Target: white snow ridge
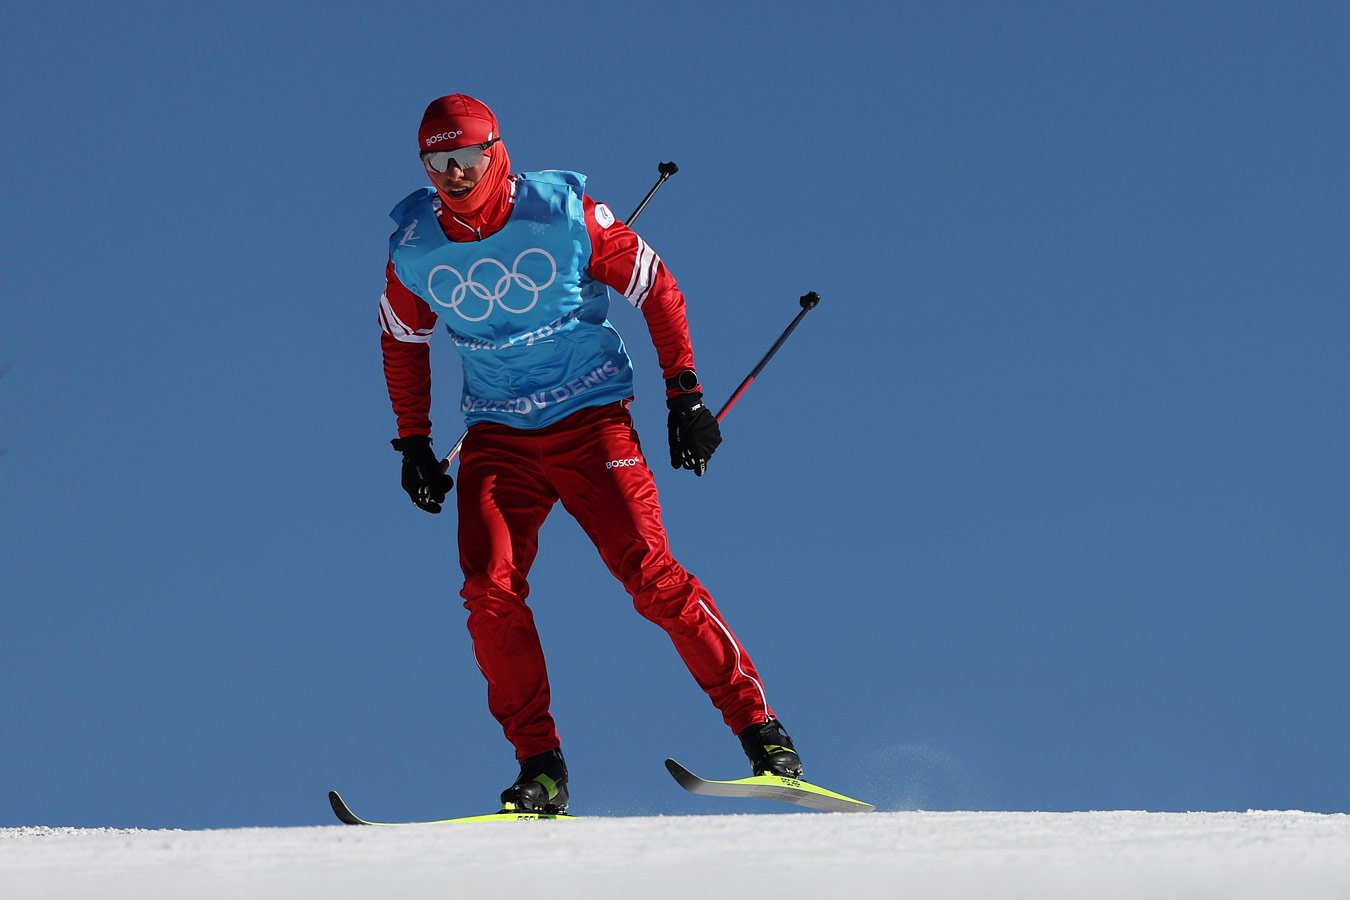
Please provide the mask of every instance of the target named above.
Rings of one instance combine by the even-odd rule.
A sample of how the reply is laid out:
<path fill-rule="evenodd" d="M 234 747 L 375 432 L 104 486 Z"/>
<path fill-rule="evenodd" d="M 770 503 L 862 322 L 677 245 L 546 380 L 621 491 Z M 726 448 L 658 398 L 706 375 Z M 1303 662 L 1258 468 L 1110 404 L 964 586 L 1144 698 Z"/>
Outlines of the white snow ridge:
<path fill-rule="evenodd" d="M 323 897 L 327 900 L 415 897 L 469 898 L 532 895 L 593 900 L 741 898 L 1118 898 L 1350 898 L 1350 816 L 1295 812 L 1193 813 L 1098 812 L 1072 813 L 893 812 L 858 815 L 832 814 L 634 817 L 383 828 L 344 826 L 191 831 L 43 828 L 0 828 L 0 895 L 8 900 L 271 898 Z"/>

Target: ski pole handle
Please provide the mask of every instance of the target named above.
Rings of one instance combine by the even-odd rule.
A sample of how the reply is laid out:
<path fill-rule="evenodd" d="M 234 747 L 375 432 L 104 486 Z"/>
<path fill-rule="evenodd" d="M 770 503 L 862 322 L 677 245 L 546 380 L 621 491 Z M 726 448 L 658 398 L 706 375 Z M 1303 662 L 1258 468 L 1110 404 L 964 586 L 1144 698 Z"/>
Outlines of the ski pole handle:
<path fill-rule="evenodd" d="M 673 162 L 659 162 L 658 167 L 659 177 L 627 220 L 626 224 L 630 226 L 635 222 L 653 196 L 668 179 L 679 171 L 677 164 Z M 443 473 L 448 471 L 453 461 L 459 454 L 468 435 L 468 430 L 466 429 L 446 456 L 441 460 L 441 469 Z"/>
<path fill-rule="evenodd" d="M 813 291 L 802 296 L 799 301 L 802 308 L 762 359 L 746 377 L 716 415 L 716 420 L 720 423 L 797 327 L 807 313 L 818 305 L 820 299 L 819 294 Z"/>
<path fill-rule="evenodd" d="M 667 179 L 678 172 L 678 166 L 673 162 L 658 163 L 659 178 L 636 208 L 627 221 L 630 226 L 636 220 L 653 196 Z"/>

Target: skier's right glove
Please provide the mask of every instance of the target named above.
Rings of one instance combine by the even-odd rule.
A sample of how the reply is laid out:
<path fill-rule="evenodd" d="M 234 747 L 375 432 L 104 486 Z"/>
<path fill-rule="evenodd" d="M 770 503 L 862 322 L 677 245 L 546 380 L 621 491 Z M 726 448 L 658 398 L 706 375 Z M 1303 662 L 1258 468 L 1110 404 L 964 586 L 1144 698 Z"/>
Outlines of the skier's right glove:
<path fill-rule="evenodd" d="M 453 478 L 442 470 L 441 461 L 431 448 L 431 437 L 424 435 L 413 435 L 403 438 L 396 438 L 391 441 L 392 446 L 403 455 L 401 478 L 402 486 L 417 507 L 429 513 L 436 514 L 440 513 L 447 494 L 453 487 Z"/>

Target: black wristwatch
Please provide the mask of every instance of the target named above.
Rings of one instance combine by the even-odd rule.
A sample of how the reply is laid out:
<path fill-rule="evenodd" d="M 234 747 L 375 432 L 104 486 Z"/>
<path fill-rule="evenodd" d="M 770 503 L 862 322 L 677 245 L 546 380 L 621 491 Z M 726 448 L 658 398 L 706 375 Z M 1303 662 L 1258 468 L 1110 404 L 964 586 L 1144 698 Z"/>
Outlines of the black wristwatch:
<path fill-rule="evenodd" d="M 684 392 L 692 392 L 697 390 L 700 384 L 698 375 L 693 369 L 686 369 L 677 374 L 675 377 L 666 379 L 665 383 L 667 390 L 676 390 Z"/>

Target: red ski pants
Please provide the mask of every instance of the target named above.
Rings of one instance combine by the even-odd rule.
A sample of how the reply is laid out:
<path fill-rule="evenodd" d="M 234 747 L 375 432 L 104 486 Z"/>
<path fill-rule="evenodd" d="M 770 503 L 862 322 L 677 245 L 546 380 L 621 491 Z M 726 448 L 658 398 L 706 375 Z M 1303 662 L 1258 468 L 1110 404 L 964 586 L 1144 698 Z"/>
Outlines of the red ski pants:
<path fill-rule="evenodd" d="M 489 707 L 521 760 L 561 745 L 550 710 L 550 690 L 542 647 L 527 600 L 529 589 L 527 577 L 536 555 L 538 533 L 554 503 L 560 500 L 597 547 L 605 564 L 631 594 L 636 611 L 667 631 L 679 655 L 731 729 L 738 732 L 773 715 L 752 662 L 701 583 L 672 558 L 662 522 L 656 487 L 624 403 L 584 409 L 545 429 L 521 430 L 495 424 L 474 424 L 465 440 L 457 484 L 460 556 L 465 582 L 462 592 L 476 660 L 487 681 Z"/>

